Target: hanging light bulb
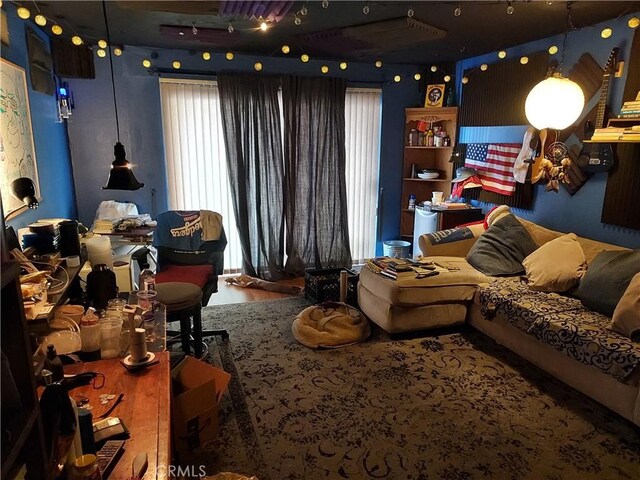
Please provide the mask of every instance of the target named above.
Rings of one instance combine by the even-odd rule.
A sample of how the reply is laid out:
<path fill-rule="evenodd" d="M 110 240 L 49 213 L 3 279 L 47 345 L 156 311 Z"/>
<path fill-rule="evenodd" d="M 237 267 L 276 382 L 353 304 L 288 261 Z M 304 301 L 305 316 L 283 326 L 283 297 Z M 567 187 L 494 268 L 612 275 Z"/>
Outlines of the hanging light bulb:
<path fill-rule="evenodd" d="M 376 60 L 375 63 L 375 67 L 377 68 L 381 68 L 383 66 L 383 62 L 380 60 Z"/>
<path fill-rule="evenodd" d="M 106 56 L 106 51 L 103 49 L 98 49 L 96 52 L 97 56 L 101 58 L 105 58 Z"/>
<path fill-rule="evenodd" d="M 310 58 L 309 55 L 305 54 L 302 54 L 300 58 L 303 63 L 307 63 L 308 62 Z"/>
<path fill-rule="evenodd" d="M 301 18 L 296 15 L 298 14 L 294 14 L 294 21 L 295 25 L 300 25 L 302 22 Z"/>
<path fill-rule="evenodd" d="M 227 29 L 229 33 L 233 33 L 234 32 L 234 28 L 231 22 L 230 22 Z"/>
<path fill-rule="evenodd" d="M 628 27 L 634 29 L 639 27 L 640 25 L 640 18 L 636 17 L 631 17 L 628 21 Z"/>
<path fill-rule="evenodd" d="M 410 19 L 411 18 L 413 17 L 415 13 L 412 7 L 412 5 L 410 5 L 408 11 L 407 10 L 407 15 Z"/>
<path fill-rule="evenodd" d="M 368 15 L 370 11 L 370 6 L 369 8 L 368 0 L 363 7 L 363 10 L 362 10 L 365 15 Z"/>
<path fill-rule="evenodd" d="M 302 16 L 306 16 L 308 13 L 308 9 L 306 3 L 301 7 L 300 13 Z"/>
<path fill-rule="evenodd" d="M 469 81 L 468 77 L 464 76 L 461 80 L 462 84 L 467 84 Z"/>
<path fill-rule="evenodd" d="M 192 25 L 192 33 L 193 35 L 197 35 L 198 34 L 198 30 L 194 22 Z"/>
<path fill-rule="evenodd" d="M 509 1 L 508 6 L 506 10 L 506 12 L 508 15 L 512 15 L 515 11 L 515 9 L 513 6 L 511 1 Z"/>
<path fill-rule="evenodd" d="M 551 55 L 555 55 L 558 51 L 558 47 L 554 45 L 553 45 L 549 47 L 548 52 Z"/>
<path fill-rule="evenodd" d="M 449 82 L 451 81 L 451 76 L 449 75 L 445 75 L 444 77 L 444 81 L 448 83 Z"/>
<path fill-rule="evenodd" d="M 57 24 L 54 24 L 51 28 L 52 33 L 53 33 L 56 35 L 61 35 L 63 32 L 63 30 L 61 26 Z"/>
<path fill-rule="evenodd" d="M 339 68 L 342 70 L 346 70 L 348 66 L 347 62 L 344 62 L 344 61 L 339 64 Z"/>
<path fill-rule="evenodd" d="M 176 61 L 171 62 L 174 69 L 180 69 L 181 67 L 181 62 L 176 60 Z"/>
<path fill-rule="evenodd" d="M 113 50 L 114 55 L 119 56 L 121 56 L 123 52 L 123 50 L 119 47 L 115 47 Z"/>
<path fill-rule="evenodd" d="M 487 64 L 483 64 L 480 66 L 480 70 L 482 71 L 486 71 L 488 69 L 488 65 Z"/>
<path fill-rule="evenodd" d="M 526 65 L 529 61 L 529 58 L 526 56 L 524 56 L 520 58 L 520 62 L 522 65 Z"/>
<path fill-rule="evenodd" d="M 324 64 L 321 68 L 321 72 L 324 74 L 328 73 L 329 71 L 329 67 L 325 65 Z"/>
<path fill-rule="evenodd" d="M 551 128 L 557 130 L 561 130 L 571 125 L 581 114 L 585 104 L 584 94 L 578 84 L 556 72 L 535 86 L 529 93 L 525 102 L 525 114 L 530 124 L 537 129 Z"/>
<path fill-rule="evenodd" d="M 19 7 L 16 11 L 17 15 L 22 19 L 26 20 L 30 18 L 31 13 L 30 12 L 27 8 L 23 7 Z"/>
<path fill-rule="evenodd" d="M 74 45 L 79 46 L 83 44 L 83 41 L 80 36 L 74 35 L 71 40 Z"/>
<path fill-rule="evenodd" d="M 507 52 L 503 50 L 502 50 L 498 52 L 498 56 L 501 60 L 502 59 L 506 58 L 507 54 Z"/>
<path fill-rule="evenodd" d="M 435 72 L 433 73 L 437 72 L 437 67 L 436 65 L 432 65 L 430 68 L 431 72 Z"/>
<path fill-rule="evenodd" d="M 146 59 L 145 58 L 142 62 L 142 65 L 146 68 L 150 68 L 152 64 L 150 60 Z"/>
<path fill-rule="evenodd" d="M 98 44 L 99 48 L 104 49 L 107 47 L 107 42 L 105 40 L 101 39 L 98 42 Z"/>
<path fill-rule="evenodd" d="M 267 31 L 269 27 L 268 28 L 268 24 L 264 21 L 263 20 L 260 24 L 260 30 L 263 31 Z"/>
<path fill-rule="evenodd" d="M 395 75 L 394 78 L 394 82 L 399 83 L 401 80 L 401 76 L 399 75 Z"/>
<path fill-rule="evenodd" d="M 604 39 L 610 38 L 612 35 L 613 31 L 612 29 L 607 27 L 608 28 L 604 28 L 601 32 L 601 37 Z"/>
<path fill-rule="evenodd" d="M 329 5 L 329 0 L 322 0 L 322 4 L 321 2 L 322 8 L 327 9 Z"/>
<path fill-rule="evenodd" d="M 225 54 L 225 58 L 230 61 L 234 59 L 234 54 L 232 52 L 228 52 Z"/>
<path fill-rule="evenodd" d="M 202 56 L 203 60 L 208 61 L 211 59 L 211 55 L 210 52 L 206 51 L 204 52 L 202 52 Z"/>
<path fill-rule="evenodd" d="M 290 53 L 290 47 L 287 45 L 283 45 L 281 50 L 282 50 L 283 53 L 286 54 Z"/>
<path fill-rule="evenodd" d="M 414 73 L 414 78 L 417 82 L 418 81 L 421 79 L 421 75 L 420 73 L 416 73 L 415 75 Z"/>
<path fill-rule="evenodd" d="M 257 61 L 254 65 L 254 69 L 257 71 L 261 71 L 263 67 L 262 63 L 258 62 Z"/>
<path fill-rule="evenodd" d="M 456 8 L 454 10 L 454 16 L 458 17 L 461 16 L 462 12 L 460 5 L 458 4 Z"/>
<path fill-rule="evenodd" d="M 47 22 L 47 18 L 40 14 L 39 14 L 35 16 L 34 20 L 37 25 L 41 26 L 45 26 Z"/>

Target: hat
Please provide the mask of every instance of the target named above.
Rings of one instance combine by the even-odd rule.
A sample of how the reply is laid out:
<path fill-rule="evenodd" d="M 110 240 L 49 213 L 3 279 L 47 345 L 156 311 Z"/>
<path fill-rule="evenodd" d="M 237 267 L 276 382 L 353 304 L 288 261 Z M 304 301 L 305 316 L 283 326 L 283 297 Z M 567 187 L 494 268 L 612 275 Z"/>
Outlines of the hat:
<path fill-rule="evenodd" d="M 478 174 L 478 173 L 474 168 L 466 167 L 459 167 L 456 171 L 456 178 L 452 180 L 453 183 L 457 183 L 466 180 L 471 177 L 479 175 Z"/>

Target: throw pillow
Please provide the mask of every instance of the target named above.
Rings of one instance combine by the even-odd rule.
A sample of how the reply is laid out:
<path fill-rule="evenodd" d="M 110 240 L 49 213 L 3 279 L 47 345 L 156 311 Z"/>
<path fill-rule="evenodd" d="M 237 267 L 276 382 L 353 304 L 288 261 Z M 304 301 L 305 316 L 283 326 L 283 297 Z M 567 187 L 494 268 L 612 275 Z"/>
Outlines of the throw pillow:
<path fill-rule="evenodd" d="M 632 341 L 640 342 L 640 273 L 634 276 L 625 292 L 620 300 L 614 311 L 611 324 L 611 328 L 615 331 L 629 337 Z"/>
<path fill-rule="evenodd" d="M 507 214 L 492 223 L 485 233 L 479 237 L 467 255 L 466 259 L 473 267 L 486 275 L 493 276 L 512 276 L 525 272 L 521 262 L 537 248 L 524 226 L 511 214 Z"/>
<path fill-rule="evenodd" d="M 585 256 L 575 234 L 571 233 L 557 238 L 543 245 L 526 257 L 522 263 L 525 269 L 530 289 L 546 292 L 564 292 L 578 285 L 581 278 L 587 270 L 587 265 Z"/>
<path fill-rule="evenodd" d="M 630 251 L 603 251 L 597 255 L 589 267 L 587 272 L 581 281 L 578 291 L 578 295 L 583 305 L 608 316 L 612 316 L 615 309 L 634 275 L 640 272 L 640 249 Z"/>

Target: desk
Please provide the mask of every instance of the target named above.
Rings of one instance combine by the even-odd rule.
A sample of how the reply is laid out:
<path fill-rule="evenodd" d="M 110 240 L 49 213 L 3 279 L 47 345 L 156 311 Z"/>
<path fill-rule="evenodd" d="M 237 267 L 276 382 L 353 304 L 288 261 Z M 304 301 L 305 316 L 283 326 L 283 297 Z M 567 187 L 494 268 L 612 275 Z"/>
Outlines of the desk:
<path fill-rule="evenodd" d="M 118 358 L 65 366 L 65 374 L 75 374 L 91 371 L 102 372 L 105 376 L 105 386 L 97 390 L 90 385 L 77 388 L 71 391 L 70 395 L 82 394 L 89 398 L 89 403 L 94 406 L 92 413 L 94 420 L 113 405 L 114 399 L 104 406 L 100 402 L 99 395 L 103 393 L 124 394 L 122 401 L 110 415 L 120 417 L 130 432 L 130 438 L 126 440 L 123 453 L 108 478 L 115 480 L 129 479 L 132 462 L 136 455 L 143 452 L 148 454 L 148 468 L 143 480 L 157 479 L 162 480 L 168 479 L 167 470 L 171 462 L 170 441 L 170 369 L 168 352 L 155 353 L 160 363 L 138 372 L 129 372 L 120 363 Z M 157 470 L 157 466 L 168 467 Z"/>

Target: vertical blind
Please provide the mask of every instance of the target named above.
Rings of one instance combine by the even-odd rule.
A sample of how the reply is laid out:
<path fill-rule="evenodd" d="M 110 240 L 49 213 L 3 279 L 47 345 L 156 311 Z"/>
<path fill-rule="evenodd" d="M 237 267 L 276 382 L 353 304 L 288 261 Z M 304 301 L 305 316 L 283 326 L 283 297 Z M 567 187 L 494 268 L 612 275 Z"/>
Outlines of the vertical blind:
<path fill-rule="evenodd" d="M 242 263 L 242 256 L 227 174 L 226 156 L 222 126 L 218 88 L 216 82 L 161 79 L 160 84 L 165 155 L 168 181 L 169 208 L 173 210 L 198 210 L 203 209 L 215 211 L 222 215 L 228 242 L 224 255 L 225 273 L 235 273 L 240 271 Z"/>
<path fill-rule="evenodd" d="M 345 106 L 346 144 L 346 177 L 348 208 L 348 223 L 351 251 L 354 264 L 364 263 L 365 259 L 375 256 L 377 216 L 377 199 L 380 146 L 381 108 L 382 93 L 380 89 L 363 89 L 347 88 Z"/>
<path fill-rule="evenodd" d="M 225 253 L 225 273 L 235 273 L 241 271 L 242 257 L 227 175 L 227 167 L 217 82 L 207 81 L 160 79 L 160 85 L 165 154 L 168 182 L 169 208 L 173 210 L 194 210 L 205 209 L 219 212 L 223 217 L 228 243 Z M 354 263 L 363 263 L 365 259 L 375 256 L 377 198 L 380 143 L 381 107 L 381 89 L 356 89 L 348 88 L 346 95 L 345 115 L 346 125 L 346 174 L 350 246 Z"/>

